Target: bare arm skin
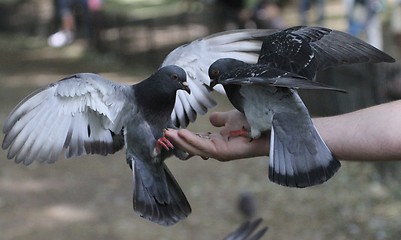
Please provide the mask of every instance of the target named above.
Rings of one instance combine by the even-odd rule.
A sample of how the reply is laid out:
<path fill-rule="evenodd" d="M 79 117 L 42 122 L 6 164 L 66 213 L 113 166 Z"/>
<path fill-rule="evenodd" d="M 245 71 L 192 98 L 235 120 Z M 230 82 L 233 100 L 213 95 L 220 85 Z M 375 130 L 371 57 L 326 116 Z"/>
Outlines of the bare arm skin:
<path fill-rule="evenodd" d="M 329 117 L 319 118 L 314 118 L 313 120 L 316 127 L 329 148 L 337 158 L 342 160 L 371 161 L 401 160 L 401 100 L 367 108 L 346 114 Z M 260 156 L 267 156 L 269 152 L 269 134 L 263 136 L 250 142 L 249 138 L 241 137 L 233 137 L 228 139 L 228 132 L 231 130 L 238 130 L 243 126 L 247 127 L 247 123 L 240 112 L 235 110 L 227 112 L 218 112 L 210 114 L 210 122 L 217 127 L 221 127 L 220 132 L 205 134 L 203 138 L 185 129 L 179 130 L 170 130 L 165 133 L 168 138 L 180 147 L 184 149 L 193 155 L 197 155 L 207 158 L 212 158 L 222 161 L 228 161 L 238 159 Z"/>
<path fill-rule="evenodd" d="M 363 109 L 353 112 L 341 115 L 329 117 L 312 119 L 325 142 L 337 158 L 344 160 L 367 161 L 401 160 L 401 100 L 391 102 Z"/>

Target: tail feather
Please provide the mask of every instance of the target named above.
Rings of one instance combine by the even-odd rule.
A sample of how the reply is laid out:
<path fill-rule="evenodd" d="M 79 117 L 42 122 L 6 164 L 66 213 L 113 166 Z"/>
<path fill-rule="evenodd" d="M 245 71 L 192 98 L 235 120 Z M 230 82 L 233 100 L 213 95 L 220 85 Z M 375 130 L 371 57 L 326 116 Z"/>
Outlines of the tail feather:
<path fill-rule="evenodd" d="M 170 226 L 186 218 L 191 212 L 191 208 L 182 190 L 165 164 L 163 162 L 160 166 L 156 166 L 139 161 L 132 161 L 132 167 L 134 183 L 133 204 L 134 211 L 139 213 L 141 217 L 164 226 Z"/>
<path fill-rule="evenodd" d="M 272 124 L 270 153 L 269 174 L 269 179 L 274 182 L 281 185 L 301 188 L 321 184 L 331 178 L 341 166 L 340 162 L 334 157 L 315 128 L 309 116 L 305 116 L 301 117 L 294 113 L 279 113 L 274 115 Z"/>

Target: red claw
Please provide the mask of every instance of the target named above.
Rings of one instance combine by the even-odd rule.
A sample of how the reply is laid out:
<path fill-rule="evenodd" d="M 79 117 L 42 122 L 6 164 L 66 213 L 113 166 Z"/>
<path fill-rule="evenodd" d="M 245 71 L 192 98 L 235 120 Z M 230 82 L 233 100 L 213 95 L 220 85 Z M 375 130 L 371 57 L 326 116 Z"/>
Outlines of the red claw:
<path fill-rule="evenodd" d="M 163 148 L 168 151 L 172 149 L 174 149 L 174 145 L 165 137 L 164 136 L 160 138 L 159 138 L 156 143 L 156 148 L 158 153 L 160 153 L 162 148 Z"/>
<path fill-rule="evenodd" d="M 229 132 L 228 140 L 232 137 L 245 137 L 249 138 L 250 136 L 250 135 L 249 131 L 245 129 L 245 126 L 244 128 L 243 126 L 241 130 L 234 130 Z"/>

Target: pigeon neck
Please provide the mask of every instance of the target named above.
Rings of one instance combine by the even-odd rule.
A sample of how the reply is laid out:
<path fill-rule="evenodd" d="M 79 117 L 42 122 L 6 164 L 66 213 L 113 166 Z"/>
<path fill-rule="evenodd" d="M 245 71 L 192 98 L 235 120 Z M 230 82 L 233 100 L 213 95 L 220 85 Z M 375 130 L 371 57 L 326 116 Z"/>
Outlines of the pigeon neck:
<path fill-rule="evenodd" d="M 224 85 L 224 88 L 228 98 L 234 107 L 238 110 L 243 113 L 244 112 L 242 104 L 243 102 L 243 98 L 240 92 L 241 85 L 240 87 L 240 85 L 228 84 L 229 85 Z"/>
<path fill-rule="evenodd" d="M 149 118 L 152 116 L 160 117 L 165 115 L 169 117 L 174 107 L 176 94 L 177 89 L 170 85 L 166 82 L 161 83 L 157 80 L 151 81 L 146 81 L 146 80 L 136 85 L 135 86 L 135 98 L 138 103 L 139 108 L 144 114 L 145 118 Z"/>

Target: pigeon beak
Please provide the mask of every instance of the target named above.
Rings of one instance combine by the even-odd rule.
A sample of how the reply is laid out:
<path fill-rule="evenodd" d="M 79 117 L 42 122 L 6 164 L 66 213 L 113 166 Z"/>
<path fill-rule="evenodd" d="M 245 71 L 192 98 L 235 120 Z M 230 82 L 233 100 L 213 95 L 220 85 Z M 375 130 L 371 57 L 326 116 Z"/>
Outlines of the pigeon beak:
<path fill-rule="evenodd" d="M 210 85 L 210 89 L 214 90 L 213 89 L 215 85 L 216 86 L 218 83 L 218 81 L 214 79 L 211 79 Z"/>
<path fill-rule="evenodd" d="M 189 95 L 191 92 L 191 90 L 190 90 L 188 82 L 182 82 L 181 84 L 183 88 L 182 89 L 186 91 L 186 93 L 187 91 Z"/>
<path fill-rule="evenodd" d="M 213 87 L 205 84 L 202 85 L 210 92 L 214 91 Z"/>

